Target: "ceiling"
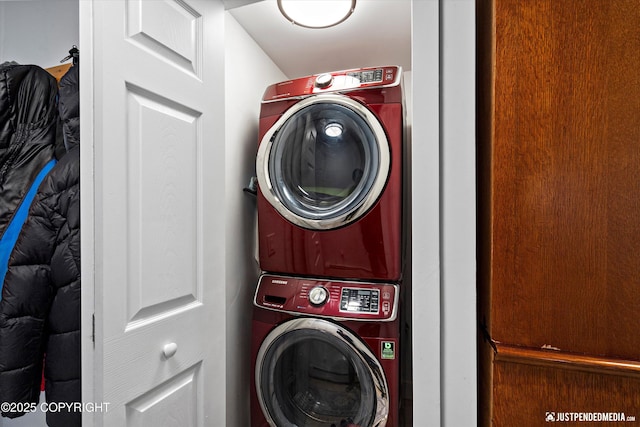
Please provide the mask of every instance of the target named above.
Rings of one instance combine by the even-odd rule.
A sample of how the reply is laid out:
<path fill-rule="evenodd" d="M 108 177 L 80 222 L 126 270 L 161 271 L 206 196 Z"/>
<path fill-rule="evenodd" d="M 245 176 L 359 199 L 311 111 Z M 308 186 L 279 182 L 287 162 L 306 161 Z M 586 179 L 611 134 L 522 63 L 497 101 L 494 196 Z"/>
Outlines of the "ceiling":
<path fill-rule="evenodd" d="M 280 14 L 275 0 L 224 0 L 225 6 L 237 21 L 288 77 L 292 78 L 325 72 L 352 68 L 387 65 L 401 65 L 405 71 L 411 69 L 411 0 L 358 0 L 353 14 L 345 21 L 334 27 L 322 29 L 309 29 L 293 25 Z"/>

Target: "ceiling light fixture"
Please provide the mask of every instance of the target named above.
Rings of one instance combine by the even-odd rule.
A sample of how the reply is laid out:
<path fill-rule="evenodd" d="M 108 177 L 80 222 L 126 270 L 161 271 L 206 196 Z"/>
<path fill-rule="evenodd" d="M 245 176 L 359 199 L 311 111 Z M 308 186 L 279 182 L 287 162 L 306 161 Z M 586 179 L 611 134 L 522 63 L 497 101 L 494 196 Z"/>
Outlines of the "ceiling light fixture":
<path fill-rule="evenodd" d="M 356 0 L 277 0 L 277 4 L 280 11 L 287 20 L 296 25 L 308 28 L 326 28 L 334 26 L 346 20 L 353 12 L 355 8 Z"/>

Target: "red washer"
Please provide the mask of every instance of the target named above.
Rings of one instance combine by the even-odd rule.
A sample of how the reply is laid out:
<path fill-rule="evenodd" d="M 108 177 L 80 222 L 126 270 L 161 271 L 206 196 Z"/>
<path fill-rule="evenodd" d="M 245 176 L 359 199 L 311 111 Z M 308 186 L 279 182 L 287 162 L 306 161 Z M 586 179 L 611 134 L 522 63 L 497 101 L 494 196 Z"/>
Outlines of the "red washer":
<path fill-rule="evenodd" d="M 403 99 L 400 67 L 392 66 L 350 70 L 311 76 L 272 85 L 266 90 L 261 107 L 256 171 L 259 185 L 258 201 L 259 261 L 263 271 L 293 275 L 398 282 L 402 276 L 403 129 Z"/>
<path fill-rule="evenodd" d="M 265 275 L 261 277 L 255 295 L 252 334 L 251 427 L 303 426 L 314 427 L 341 426 L 342 422 L 364 427 L 399 427 L 399 356 L 398 285 L 357 282 L 318 280 L 280 276 Z"/>

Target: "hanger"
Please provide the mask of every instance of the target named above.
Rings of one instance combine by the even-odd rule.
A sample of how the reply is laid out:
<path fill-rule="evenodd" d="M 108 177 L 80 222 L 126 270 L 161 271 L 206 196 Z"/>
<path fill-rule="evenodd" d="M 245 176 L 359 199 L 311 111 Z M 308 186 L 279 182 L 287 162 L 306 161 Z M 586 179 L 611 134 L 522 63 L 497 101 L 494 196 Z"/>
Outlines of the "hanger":
<path fill-rule="evenodd" d="M 79 51 L 76 45 L 73 45 L 69 51 L 69 55 L 64 58 L 60 61 L 62 63 L 72 59 L 72 62 L 65 64 L 47 68 L 45 69 L 56 79 L 59 84 L 61 78 L 64 76 L 71 66 L 77 65 L 79 60 Z"/>

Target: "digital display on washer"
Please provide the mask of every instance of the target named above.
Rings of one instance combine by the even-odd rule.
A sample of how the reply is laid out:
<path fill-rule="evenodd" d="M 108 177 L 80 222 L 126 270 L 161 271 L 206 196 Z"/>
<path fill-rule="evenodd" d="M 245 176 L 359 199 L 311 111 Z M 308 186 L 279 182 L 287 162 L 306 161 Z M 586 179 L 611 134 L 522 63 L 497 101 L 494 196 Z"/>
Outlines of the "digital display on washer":
<path fill-rule="evenodd" d="M 383 69 L 377 69 L 375 70 L 368 70 L 364 71 L 352 72 L 347 73 L 348 76 L 353 77 L 357 79 L 362 83 L 368 83 L 383 82 Z"/>
<path fill-rule="evenodd" d="M 380 291 L 377 289 L 351 288 L 342 288 L 341 293 L 340 312 L 347 312 L 377 314 L 379 313 L 379 297 Z"/>

